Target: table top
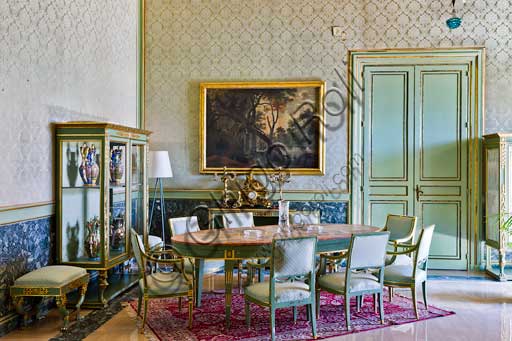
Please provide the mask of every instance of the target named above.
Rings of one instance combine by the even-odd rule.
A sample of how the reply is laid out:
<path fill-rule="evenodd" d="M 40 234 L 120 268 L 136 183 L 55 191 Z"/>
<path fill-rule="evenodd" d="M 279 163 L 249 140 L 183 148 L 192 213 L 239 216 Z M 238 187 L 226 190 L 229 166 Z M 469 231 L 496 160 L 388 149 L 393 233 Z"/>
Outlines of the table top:
<path fill-rule="evenodd" d="M 273 225 L 242 228 L 218 229 L 203 230 L 196 232 L 188 233 L 172 237 L 172 243 L 192 245 L 214 245 L 233 246 L 260 245 L 271 244 L 273 239 L 278 238 L 317 236 L 319 241 L 346 239 L 350 239 L 353 234 L 374 232 L 380 230 L 380 228 L 366 225 L 350 224 L 317 224 L 304 227 L 300 226 L 291 226 L 291 233 L 279 233 L 279 229 L 278 225 Z M 256 230 L 262 232 L 254 232 L 251 236 L 247 230 Z"/>

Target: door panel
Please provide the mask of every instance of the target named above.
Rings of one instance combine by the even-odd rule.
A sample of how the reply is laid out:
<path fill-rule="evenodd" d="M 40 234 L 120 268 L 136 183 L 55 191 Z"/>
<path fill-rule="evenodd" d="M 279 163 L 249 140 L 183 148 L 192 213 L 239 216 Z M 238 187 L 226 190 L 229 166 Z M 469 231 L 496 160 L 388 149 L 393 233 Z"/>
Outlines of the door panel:
<path fill-rule="evenodd" d="M 427 201 L 425 200 L 420 203 L 420 211 L 418 215 L 422 217 L 423 226 L 428 226 L 432 224 L 436 225 L 430 252 L 430 259 L 448 259 L 457 260 L 461 259 L 462 255 L 461 245 L 462 235 L 460 219 L 462 215 L 460 201 L 444 201 L 440 200 L 434 201 Z"/>
<path fill-rule="evenodd" d="M 364 161 L 365 176 L 364 183 L 364 211 L 363 216 L 366 223 L 376 226 L 384 226 L 388 213 L 401 214 L 407 214 L 413 206 L 412 185 L 413 178 L 411 171 L 413 165 L 411 155 L 412 138 L 413 127 L 412 122 L 414 106 L 411 97 L 414 90 L 414 68 L 409 66 L 395 66 L 391 67 L 365 67 L 364 74 L 366 94 L 365 98 L 364 147 L 365 154 Z"/>
<path fill-rule="evenodd" d="M 460 72 L 446 71 L 425 71 L 421 69 L 418 74 L 419 78 L 420 96 L 418 100 L 420 107 L 419 122 L 421 141 L 419 146 L 420 158 L 420 180 L 460 180 L 460 125 L 461 121 L 459 104 L 460 100 Z"/>
<path fill-rule="evenodd" d="M 373 66 L 364 68 L 364 129 L 363 148 L 364 152 L 363 211 L 363 223 L 384 227 L 387 214 L 418 215 L 418 228 L 432 224 L 436 224 L 430 255 L 429 267 L 447 269 L 467 269 L 467 143 L 468 83 L 467 65 L 440 65 L 398 66 Z"/>
<path fill-rule="evenodd" d="M 416 169 L 415 182 L 418 191 L 415 211 L 419 218 L 420 226 L 436 225 L 430 253 L 430 268 L 467 269 L 467 237 L 467 143 L 467 85 L 466 66 L 447 65 L 445 66 L 419 66 L 415 68 L 416 95 L 415 118 L 415 148 L 419 153 L 415 160 Z"/>

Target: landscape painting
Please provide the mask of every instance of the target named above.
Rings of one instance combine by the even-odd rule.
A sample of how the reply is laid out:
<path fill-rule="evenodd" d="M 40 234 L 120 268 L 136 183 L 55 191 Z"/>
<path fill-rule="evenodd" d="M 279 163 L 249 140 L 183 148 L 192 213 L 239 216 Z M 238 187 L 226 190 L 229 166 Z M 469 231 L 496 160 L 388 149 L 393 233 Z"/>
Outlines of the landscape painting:
<path fill-rule="evenodd" d="M 304 81 L 298 82 L 249 83 L 200 83 L 201 99 L 200 131 L 201 141 L 200 173 L 212 173 L 221 171 L 226 167 L 229 171 L 265 173 L 279 168 L 286 169 L 293 174 L 324 174 L 324 129 L 325 119 L 322 103 L 325 86 L 323 81 Z"/>

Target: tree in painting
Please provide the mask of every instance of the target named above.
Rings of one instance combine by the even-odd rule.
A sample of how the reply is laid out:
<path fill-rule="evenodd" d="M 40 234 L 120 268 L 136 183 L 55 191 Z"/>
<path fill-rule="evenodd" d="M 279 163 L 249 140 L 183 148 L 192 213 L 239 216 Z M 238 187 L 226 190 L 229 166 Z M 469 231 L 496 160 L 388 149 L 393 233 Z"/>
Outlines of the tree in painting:
<path fill-rule="evenodd" d="M 249 168 L 257 167 L 268 168 L 317 168 L 319 164 L 319 144 L 320 122 L 315 105 L 318 100 L 318 88 L 310 87 L 302 88 L 222 89 L 208 89 L 206 100 L 206 163 L 208 167 Z"/>

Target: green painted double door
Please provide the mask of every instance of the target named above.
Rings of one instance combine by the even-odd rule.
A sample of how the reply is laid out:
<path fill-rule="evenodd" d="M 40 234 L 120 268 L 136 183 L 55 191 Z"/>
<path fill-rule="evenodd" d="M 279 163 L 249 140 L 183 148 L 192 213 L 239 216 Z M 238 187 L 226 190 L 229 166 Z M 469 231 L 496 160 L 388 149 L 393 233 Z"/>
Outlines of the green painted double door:
<path fill-rule="evenodd" d="M 440 269 L 466 269 L 468 265 L 467 256 L 467 237 L 468 117 L 468 71 L 466 65 L 435 65 L 397 66 L 367 66 L 364 70 L 364 154 L 363 217 L 365 223 L 383 227 L 387 214 L 414 215 L 418 217 L 418 227 L 436 224 L 435 233 L 430 251 L 429 267 Z"/>

